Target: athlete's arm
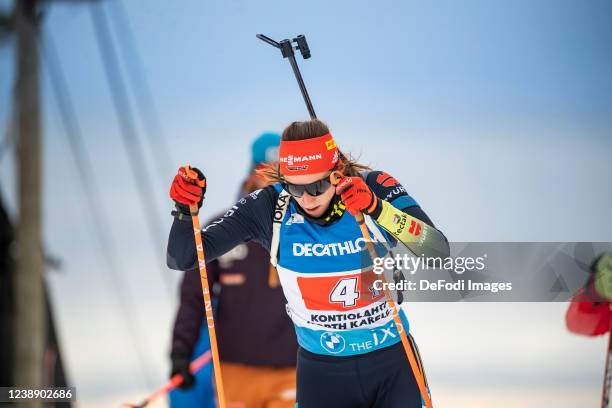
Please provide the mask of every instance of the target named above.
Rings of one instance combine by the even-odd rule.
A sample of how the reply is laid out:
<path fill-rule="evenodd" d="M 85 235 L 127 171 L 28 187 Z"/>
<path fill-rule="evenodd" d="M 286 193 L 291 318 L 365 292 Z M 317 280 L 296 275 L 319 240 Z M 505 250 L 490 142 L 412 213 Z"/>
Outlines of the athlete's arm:
<path fill-rule="evenodd" d="M 401 242 L 415 254 L 433 257 L 448 257 L 450 252 L 448 241 L 440 231 L 436 229 L 432 221 L 400 183 L 387 173 L 379 171 L 373 171 L 365 175 L 365 182 L 378 199 L 378 205 L 375 205 L 370 214 L 377 223 L 396 239 Z"/>
<path fill-rule="evenodd" d="M 272 215 L 278 194 L 272 185 L 248 195 L 240 200 L 220 218 L 210 224 L 202 230 L 202 239 L 206 261 L 209 262 L 224 254 L 239 244 L 253 240 L 259 243 L 265 248 L 270 249 L 272 230 Z M 167 254 L 167 263 L 169 268 L 180 270 L 197 269 L 197 257 L 192 226 L 190 218 L 180 217 L 184 219 L 175 218 L 169 236 Z"/>

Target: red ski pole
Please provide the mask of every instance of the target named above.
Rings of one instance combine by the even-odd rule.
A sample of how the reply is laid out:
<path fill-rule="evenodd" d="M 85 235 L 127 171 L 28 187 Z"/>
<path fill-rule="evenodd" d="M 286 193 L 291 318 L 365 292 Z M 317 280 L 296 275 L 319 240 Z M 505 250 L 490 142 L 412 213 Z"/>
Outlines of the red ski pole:
<path fill-rule="evenodd" d="M 125 404 L 121 405 L 121 408 L 144 408 L 161 396 L 167 394 L 181 384 L 183 380 L 182 375 L 176 373 L 168 382 L 148 396 L 144 401 L 137 405 L 131 404 Z M 211 351 L 209 350 L 190 363 L 190 372 L 194 374 L 205 365 L 209 363 L 211 359 Z"/>
<path fill-rule="evenodd" d="M 612 382 L 611 364 L 612 354 L 612 317 L 610 323 L 608 347 L 605 367 L 603 384 L 602 395 L 602 399 L 601 408 L 608 408 L 610 400 L 610 390 Z"/>
<path fill-rule="evenodd" d="M 201 228 L 198 213 L 199 211 L 198 204 L 192 204 L 190 208 L 199 269 L 208 330 L 211 348 L 218 404 L 219 408 L 226 408 L 225 396 L 222 378 L 218 348 L 213 313 L 207 274 L 205 256 L 203 248 Z M 204 187 L 205 180 L 198 180 L 198 174 L 187 165 L 185 169 L 189 178 L 196 181 L 200 187 Z"/>

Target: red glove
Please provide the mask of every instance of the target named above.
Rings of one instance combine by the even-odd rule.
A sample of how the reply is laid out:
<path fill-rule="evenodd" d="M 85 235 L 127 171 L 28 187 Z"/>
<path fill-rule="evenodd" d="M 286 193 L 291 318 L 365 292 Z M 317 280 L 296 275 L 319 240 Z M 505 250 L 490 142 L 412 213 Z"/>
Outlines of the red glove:
<path fill-rule="evenodd" d="M 359 212 L 362 211 L 370 215 L 376 210 L 378 204 L 378 200 L 376 196 L 361 177 L 343 177 L 336 186 L 336 194 L 340 195 L 348 211 L 354 216 Z"/>
<path fill-rule="evenodd" d="M 610 329 L 612 315 L 608 302 L 596 302 L 593 295 L 594 289 L 588 287 L 579 290 L 574 296 L 566 313 L 566 323 L 567 327 L 571 332 L 591 336 L 595 336 L 607 333 Z M 591 295 L 587 294 L 589 291 Z"/>
<path fill-rule="evenodd" d="M 184 208 L 197 203 L 199 208 L 201 207 L 206 189 L 206 180 L 202 172 L 196 168 L 192 168 L 188 165 L 180 167 L 177 174 L 174 178 L 170 190 L 170 197 L 175 201 L 183 213 L 185 209 L 188 211 L 188 208 Z"/>

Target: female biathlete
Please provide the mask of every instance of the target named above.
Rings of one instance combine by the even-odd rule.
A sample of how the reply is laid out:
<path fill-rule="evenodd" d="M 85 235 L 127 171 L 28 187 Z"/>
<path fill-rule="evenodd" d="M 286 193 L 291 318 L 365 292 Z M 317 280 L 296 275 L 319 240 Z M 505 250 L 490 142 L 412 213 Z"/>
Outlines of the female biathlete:
<path fill-rule="evenodd" d="M 276 266 L 287 302 L 287 311 L 293 321 L 299 344 L 297 371 L 297 407 L 302 408 L 374 407 L 379 408 L 421 408 L 422 402 L 418 386 L 401 343 L 399 334 L 383 294 L 371 285 L 376 278 L 372 271 L 363 273 L 365 241 L 354 216 L 359 212 L 366 214 L 366 223 L 374 241 L 387 242 L 386 248 L 400 241 L 413 250 L 418 249 L 441 256 L 448 256 L 448 244 L 443 235 L 434 228 L 431 220 L 399 183 L 387 173 L 375 171 L 357 163 L 341 153 L 325 124 L 318 120 L 291 123 L 282 134 L 278 164 L 265 170 L 266 175 L 278 182 L 242 198 L 225 215 L 202 230 L 202 239 L 207 262 L 213 260 L 242 242 L 255 241 L 270 251 L 272 264 Z M 203 173 L 180 168 L 172 183 L 170 195 L 177 205 L 168 243 L 168 267 L 185 271 L 198 267 L 189 206 L 196 203 L 201 206 L 205 190 L 197 185 L 194 174 L 203 181 Z M 334 187 L 330 178 L 340 173 L 344 175 Z M 400 311 L 404 328 L 408 328 L 407 317 Z M 418 356 L 413 340 L 409 337 L 413 351 Z M 419 371 L 424 372 L 419 359 Z"/>

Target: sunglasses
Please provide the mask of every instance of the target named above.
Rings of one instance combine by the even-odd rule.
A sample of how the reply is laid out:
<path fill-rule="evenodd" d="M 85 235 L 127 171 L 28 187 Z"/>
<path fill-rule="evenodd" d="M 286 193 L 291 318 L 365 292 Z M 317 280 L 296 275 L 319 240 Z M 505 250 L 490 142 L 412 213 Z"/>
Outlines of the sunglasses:
<path fill-rule="evenodd" d="M 326 192 L 330 188 L 331 184 L 329 175 L 322 179 L 309 184 L 292 184 L 285 181 L 281 183 L 281 184 L 286 191 L 294 197 L 301 198 L 306 191 L 310 196 L 318 196 Z"/>

